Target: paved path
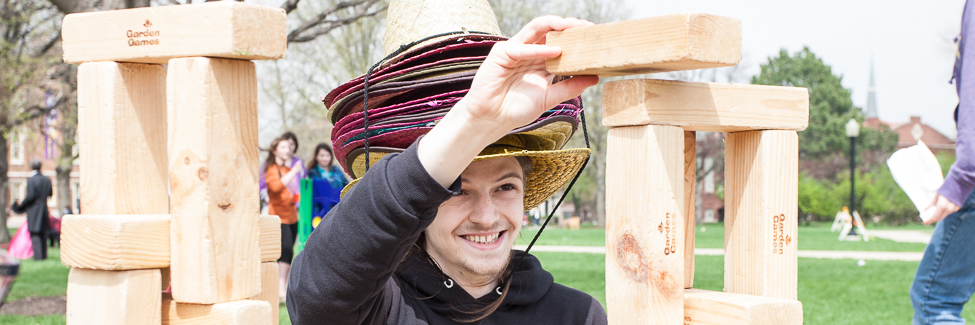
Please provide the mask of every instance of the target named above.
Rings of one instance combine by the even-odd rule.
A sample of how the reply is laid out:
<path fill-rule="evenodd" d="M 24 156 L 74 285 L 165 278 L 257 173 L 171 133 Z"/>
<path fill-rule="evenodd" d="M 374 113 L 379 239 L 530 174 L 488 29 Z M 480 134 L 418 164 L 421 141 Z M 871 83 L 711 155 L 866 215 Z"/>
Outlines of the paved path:
<path fill-rule="evenodd" d="M 830 251 L 808 250 L 800 250 L 797 257 L 810 258 L 847 259 L 880 260 L 913 261 L 920 261 L 923 255 L 921 252 L 897 252 L 875 251 Z M 592 253 L 605 254 L 606 250 L 604 246 L 549 246 L 537 245 L 532 248 L 532 251 L 539 252 L 559 252 L 582 253 Z M 695 255 L 724 255 L 723 249 L 709 248 L 700 248 L 695 250 Z M 527 246 L 525 245 L 516 245 L 513 249 L 524 250 Z"/>
<path fill-rule="evenodd" d="M 899 242 L 920 243 L 928 244 L 932 236 L 931 231 L 913 230 L 868 230 L 869 235 L 880 238 L 887 239 Z"/>

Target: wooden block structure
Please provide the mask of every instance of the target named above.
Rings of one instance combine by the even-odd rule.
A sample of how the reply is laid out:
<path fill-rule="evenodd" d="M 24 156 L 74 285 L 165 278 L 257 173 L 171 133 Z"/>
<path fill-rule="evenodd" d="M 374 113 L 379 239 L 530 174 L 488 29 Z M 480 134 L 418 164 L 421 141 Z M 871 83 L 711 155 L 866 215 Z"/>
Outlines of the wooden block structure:
<path fill-rule="evenodd" d="M 603 91 L 604 117 L 602 123 L 609 127 L 607 162 L 607 303 L 611 324 L 801 324 L 801 303 L 796 301 L 797 269 L 796 257 L 798 154 L 796 131 L 807 127 L 808 95 L 805 88 L 749 85 L 731 85 L 655 80 L 624 80 L 606 83 Z M 693 290 L 693 271 L 695 132 L 699 130 L 730 132 L 726 140 L 725 293 L 703 293 Z"/>
<path fill-rule="evenodd" d="M 284 10 L 234 2 L 222 2 L 66 15 L 63 26 L 64 61 L 79 64 L 79 140 L 81 161 L 86 167 L 82 177 L 80 195 L 85 214 L 66 216 L 63 221 L 62 262 L 70 267 L 67 324 L 277 324 L 278 288 L 276 259 L 280 256 L 280 224 L 277 216 L 259 216 L 257 190 L 257 85 L 253 59 L 281 59 L 285 51 L 285 17 Z"/>
<path fill-rule="evenodd" d="M 797 273 L 797 182 L 798 162 L 797 133 L 808 126 L 808 91 L 804 88 L 688 82 L 664 80 L 632 79 L 605 83 L 603 91 L 603 124 L 610 127 L 607 141 L 606 272 L 607 310 L 611 324 L 802 324 L 802 306 L 796 299 Z M 592 26 L 549 33 L 546 44 L 562 47 L 562 58 L 547 60 L 547 69 L 554 74 L 594 74 L 602 76 L 694 69 L 734 65 L 740 57 L 740 24 L 736 19 L 696 14 L 685 14 Z M 725 292 L 710 292 L 693 289 L 694 264 L 694 207 L 696 131 L 727 132 L 725 183 Z"/>

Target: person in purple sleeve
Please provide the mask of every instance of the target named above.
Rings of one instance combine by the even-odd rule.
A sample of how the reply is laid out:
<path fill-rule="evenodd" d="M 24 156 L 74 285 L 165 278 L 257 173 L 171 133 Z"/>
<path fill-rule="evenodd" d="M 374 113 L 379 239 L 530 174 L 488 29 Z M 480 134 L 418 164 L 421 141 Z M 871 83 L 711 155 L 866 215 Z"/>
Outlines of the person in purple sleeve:
<path fill-rule="evenodd" d="M 287 131 L 279 137 L 287 140 L 291 146 L 290 155 L 288 166 L 296 165 L 299 166 L 299 170 L 293 180 L 286 184 L 285 184 L 289 191 L 296 194 L 300 192 L 300 180 L 307 177 L 307 171 L 304 167 L 304 161 L 295 155 L 299 144 L 296 136 L 292 131 Z M 265 164 L 262 162 L 260 166 L 259 185 L 260 197 L 262 201 L 262 207 L 268 205 L 268 198 L 267 185 L 264 172 L 265 168 Z M 298 207 L 298 203 L 296 201 L 296 208 Z"/>
<path fill-rule="evenodd" d="M 975 237 L 975 198 L 972 194 L 975 187 L 975 111 L 975 43 L 967 42 L 969 35 L 975 36 L 975 6 L 970 2 L 965 2 L 960 35 L 956 40 L 958 48 L 953 75 L 953 81 L 959 97 L 959 103 L 954 113 L 957 131 L 956 148 L 956 161 L 951 168 L 932 205 L 937 211 L 925 224 L 937 223 L 916 274 L 910 291 L 910 295 L 915 313 L 913 324 L 964 324 L 965 320 L 961 316 L 962 309 L 975 292 Z"/>

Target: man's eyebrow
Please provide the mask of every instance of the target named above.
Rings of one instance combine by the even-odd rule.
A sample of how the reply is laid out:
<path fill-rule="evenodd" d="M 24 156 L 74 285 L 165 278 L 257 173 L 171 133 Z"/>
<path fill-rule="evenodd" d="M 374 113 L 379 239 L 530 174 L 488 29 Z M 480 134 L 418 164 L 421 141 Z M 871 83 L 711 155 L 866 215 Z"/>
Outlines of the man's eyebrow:
<path fill-rule="evenodd" d="M 517 178 L 523 181 L 524 181 L 524 177 L 518 173 L 516 172 L 510 172 L 508 173 L 503 175 L 496 180 L 496 181 L 500 181 L 510 177 Z"/>

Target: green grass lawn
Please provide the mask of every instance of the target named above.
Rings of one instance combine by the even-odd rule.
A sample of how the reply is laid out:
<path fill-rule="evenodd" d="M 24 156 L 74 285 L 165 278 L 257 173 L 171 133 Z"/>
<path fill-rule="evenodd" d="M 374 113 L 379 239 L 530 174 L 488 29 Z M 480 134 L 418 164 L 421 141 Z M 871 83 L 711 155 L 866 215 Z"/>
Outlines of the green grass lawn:
<path fill-rule="evenodd" d="M 855 266 L 857 261 L 799 258 L 799 298 L 803 303 L 805 324 L 896 324 L 909 323 L 912 312 L 907 291 L 918 262 L 868 261 L 864 267 Z M 588 292 L 605 305 L 605 256 L 601 254 L 536 252 L 546 269 L 553 273 L 557 282 Z M 51 249 L 48 260 L 40 262 L 29 260 L 22 261 L 20 274 L 8 298 L 8 302 L 30 296 L 56 296 L 65 294 L 68 269 L 59 262 L 59 249 Z M 819 224 L 800 228 L 799 249 L 832 250 L 863 250 L 922 251 L 925 245 L 899 243 L 879 239 L 868 242 L 837 242 L 835 233 L 829 233 L 829 225 Z M 549 228 L 539 239 L 538 245 L 604 246 L 605 241 L 604 230 L 596 228 L 572 230 Z M 720 291 L 723 287 L 723 258 L 719 256 L 697 256 L 694 287 Z M 696 247 L 721 248 L 723 241 L 723 228 L 721 224 L 709 224 L 696 227 Z M 61 315 L 34 317 L 0 315 L 0 324 L 64 324 L 65 318 Z M 518 240 L 518 244 L 528 244 L 536 229 L 526 229 Z M 282 324 L 290 324 L 286 309 L 282 303 L 279 315 Z M 970 321 L 975 321 L 975 311 L 966 311 L 963 315 Z M 895 229 L 926 229 L 920 227 Z"/>
<path fill-rule="evenodd" d="M 28 297 L 62 296 L 66 294 L 68 268 L 60 263 L 60 253 L 59 248 L 48 248 L 48 259 L 43 261 L 22 260 L 20 265 L 19 274 L 6 300 L 8 302 Z M 65 315 L 34 316 L 36 317 L 12 315 L 0 315 L 0 324 L 21 324 L 25 325 L 42 324 L 65 324 Z"/>
<path fill-rule="evenodd" d="M 841 250 L 864 251 L 892 251 L 923 252 L 925 245 L 917 243 L 902 243 L 880 238 L 871 238 L 870 242 L 854 241 L 837 241 L 838 233 L 829 232 L 830 224 L 815 223 L 809 226 L 799 226 L 798 242 L 800 250 Z M 554 228 L 547 228 L 539 238 L 535 245 L 601 246 L 605 246 L 605 229 L 593 228 L 574 230 Z M 724 225 L 720 223 L 699 225 L 695 226 L 695 248 L 724 248 Z M 515 244 L 527 245 L 539 228 L 530 228 L 523 230 Z M 891 227 L 884 227 L 885 230 L 916 230 L 933 229 L 927 226 L 912 225 L 901 228 Z"/>

